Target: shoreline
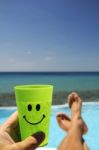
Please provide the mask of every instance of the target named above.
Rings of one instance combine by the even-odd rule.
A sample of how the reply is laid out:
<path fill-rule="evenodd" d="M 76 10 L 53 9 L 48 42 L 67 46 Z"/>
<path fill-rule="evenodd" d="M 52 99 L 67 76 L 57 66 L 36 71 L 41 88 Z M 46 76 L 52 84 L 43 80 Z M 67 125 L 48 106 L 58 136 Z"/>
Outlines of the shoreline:
<path fill-rule="evenodd" d="M 74 91 L 77 92 L 80 97 L 82 98 L 83 102 L 99 102 L 99 90 L 95 90 L 91 91 Z M 68 96 L 72 91 L 55 91 L 53 94 L 53 98 L 52 105 L 61 105 L 66 103 L 66 100 Z M 0 106 L 16 106 L 15 95 L 14 93 L 0 93 Z"/>

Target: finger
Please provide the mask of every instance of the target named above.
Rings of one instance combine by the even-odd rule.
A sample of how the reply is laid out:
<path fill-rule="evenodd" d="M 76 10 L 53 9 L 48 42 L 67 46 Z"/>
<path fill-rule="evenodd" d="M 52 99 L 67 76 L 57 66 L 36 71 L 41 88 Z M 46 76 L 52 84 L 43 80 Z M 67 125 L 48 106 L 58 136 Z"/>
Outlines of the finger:
<path fill-rule="evenodd" d="M 45 134 L 41 131 L 39 132 L 38 132 L 34 134 L 31 136 L 30 136 L 23 141 L 21 142 L 16 143 L 12 145 L 12 149 L 17 150 L 33 150 L 39 146 L 43 141 L 45 138 Z"/>
<path fill-rule="evenodd" d="M 18 114 L 17 110 L 16 112 L 13 113 L 2 125 L 0 129 L 8 133 L 13 139 L 13 140 L 18 141 L 19 141 L 19 136 L 18 135 L 20 134 L 19 127 Z"/>

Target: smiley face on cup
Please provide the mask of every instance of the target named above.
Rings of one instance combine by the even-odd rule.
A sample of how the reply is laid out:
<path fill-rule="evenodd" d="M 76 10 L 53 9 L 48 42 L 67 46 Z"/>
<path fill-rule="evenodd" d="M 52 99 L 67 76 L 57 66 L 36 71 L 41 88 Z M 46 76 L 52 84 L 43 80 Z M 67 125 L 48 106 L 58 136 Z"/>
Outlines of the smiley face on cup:
<path fill-rule="evenodd" d="M 34 120 L 34 122 L 28 118 L 27 117 L 26 115 L 23 115 L 24 120 L 29 124 L 32 125 L 36 125 L 41 123 L 45 118 L 46 117 L 44 113 L 43 114 L 39 113 L 40 117 L 40 119 L 39 120 L 35 122 Z M 40 104 L 37 104 L 33 107 L 35 108 L 33 108 L 32 104 L 28 104 L 27 106 L 27 110 L 30 112 L 34 111 L 32 110 L 34 109 L 38 112 L 40 112 L 41 107 Z M 36 116 L 36 113 L 35 114 Z"/>

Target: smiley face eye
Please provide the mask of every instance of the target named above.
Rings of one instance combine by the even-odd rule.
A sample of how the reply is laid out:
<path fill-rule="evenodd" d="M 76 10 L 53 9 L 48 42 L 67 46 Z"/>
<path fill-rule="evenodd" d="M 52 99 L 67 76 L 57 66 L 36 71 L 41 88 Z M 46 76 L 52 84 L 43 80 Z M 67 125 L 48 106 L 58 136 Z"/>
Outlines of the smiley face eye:
<path fill-rule="evenodd" d="M 30 103 L 28 106 L 28 111 L 31 111 L 32 109 L 32 105 Z"/>
<path fill-rule="evenodd" d="M 36 106 L 36 110 L 39 111 L 40 109 L 40 104 L 37 104 Z"/>

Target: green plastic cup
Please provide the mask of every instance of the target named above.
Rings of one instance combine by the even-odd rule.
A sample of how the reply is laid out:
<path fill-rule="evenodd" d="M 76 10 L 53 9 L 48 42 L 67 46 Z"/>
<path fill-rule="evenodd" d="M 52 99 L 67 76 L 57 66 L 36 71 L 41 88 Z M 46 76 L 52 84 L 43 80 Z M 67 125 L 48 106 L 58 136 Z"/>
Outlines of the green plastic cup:
<path fill-rule="evenodd" d="M 15 86 L 15 90 L 16 102 L 18 109 L 19 117 L 19 121 L 21 136 L 21 140 L 23 140 L 34 133 L 38 132 L 39 131 L 43 131 L 45 134 L 45 139 L 41 144 L 40 146 L 43 146 L 47 144 L 48 142 L 49 130 L 50 120 L 50 116 L 52 100 L 53 86 L 51 85 L 18 85 L 20 86 Z"/>

